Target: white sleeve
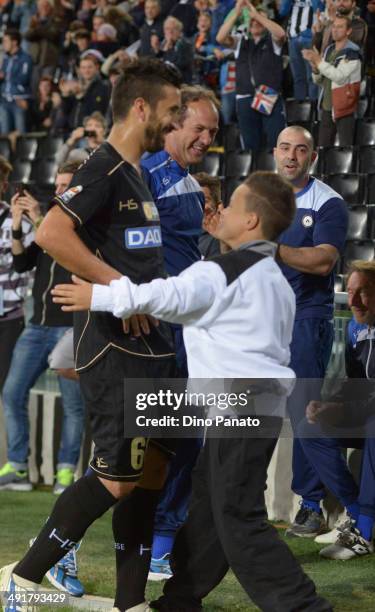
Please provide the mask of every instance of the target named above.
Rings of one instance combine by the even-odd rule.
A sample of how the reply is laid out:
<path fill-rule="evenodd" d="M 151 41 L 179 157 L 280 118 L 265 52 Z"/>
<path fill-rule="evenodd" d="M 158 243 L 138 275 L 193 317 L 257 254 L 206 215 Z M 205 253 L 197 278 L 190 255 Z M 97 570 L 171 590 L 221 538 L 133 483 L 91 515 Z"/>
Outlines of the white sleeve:
<path fill-rule="evenodd" d="M 324 60 L 319 63 L 318 68 L 320 74 L 324 76 L 338 85 L 344 85 L 347 81 L 348 77 L 357 70 L 360 64 L 359 60 L 344 61 L 340 61 L 337 67 Z"/>
<path fill-rule="evenodd" d="M 220 267 L 213 262 L 206 262 L 202 261 L 194 264 L 177 277 L 171 277 L 167 279 L 156 279 L 148 283 L 137 285 L 133 283 L 126 277 L 111 282 L 109 286 L 94 285 L 91 306 L 91 310 L 111 312 L 115 316 L 121 318 L 127 318 L 133 314 L 150 314 L 159 319 L 174 323 L 187 324 L 197 323 L 213 304 L 216 297 L 221 295 L 226 285 L 225 276 Z"/>

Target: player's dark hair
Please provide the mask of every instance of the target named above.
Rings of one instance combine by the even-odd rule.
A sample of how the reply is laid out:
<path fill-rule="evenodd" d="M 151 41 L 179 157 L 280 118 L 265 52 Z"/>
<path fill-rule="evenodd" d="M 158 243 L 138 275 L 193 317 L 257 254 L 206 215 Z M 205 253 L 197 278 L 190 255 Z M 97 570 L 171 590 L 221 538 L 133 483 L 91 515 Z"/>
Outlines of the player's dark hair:
<path fill-rule="evenodd" d="M 265 238 L 269 240 L 276 240 L 279 235 L 288 228 L 294 218 L 296 210 L 295 196 L 291 184 L 279 175 L 272 172 L 264 171 L 259 171 L 251 174 L 244 182 L 251 192 L 247 202 L 248 209 L 256 212 L 259 216 L 262 229 Z"/>
<path fill-rule="evenodd" d="M 150 105 L 155 106 L 158 101 L 163 98 L 163 87 L 168 85 L 180 88 L 182 81 L 181 76 L 177 69 L 173 66 L 156 59 L 145 59 L 141 58 L 126 65 L 114 86 L 112 94 L 112 105 L 113 119 L 114 123 L 122 120 L 126 118 L 132 105 L 137 98 L 142 98 Z"/>
<path fill-rule="evenodd" d="M 201 187 L 207 187 L 210 192 L 213 201 L 217 207 L 221 200 L 221 181 L 219 177 L 211 176 L 204 172 L 201 172 L 194 174 L 194 177 L 198 182 Z"/>
<path fill-rule="evenodd" d="M 4 36 L 8 36 L 12 41 L 16 41 L 19 47 L 20 45 L 22 40 L 22 36 L 20 32 L 16 29 L 9 29 L 4 32 Z"/>

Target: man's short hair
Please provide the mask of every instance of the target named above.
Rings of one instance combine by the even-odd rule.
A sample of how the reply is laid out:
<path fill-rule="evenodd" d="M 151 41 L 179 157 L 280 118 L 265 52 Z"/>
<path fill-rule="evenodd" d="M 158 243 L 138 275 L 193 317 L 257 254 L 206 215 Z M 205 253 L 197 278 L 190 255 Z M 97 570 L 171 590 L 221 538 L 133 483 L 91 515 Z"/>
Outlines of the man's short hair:
<path fill-rule="evenodd" d="M 352 29 L 352 19 L 346 15 L 340 14 L 341 13 L 336 13 L 335 17 L 333 21 L 334 21 L 337 19 L 345 20 L 346 24 L 347 30 Z"/>
<path fill-rule="evenodd" d="M 285 128 L 279 133 L 276 146 L 278 146 L 280 138 L 280 134 L 284 132 L 285 129 L 292 129 L 303 136 L 311 145 L 311 151 L 315 151 L 315 145 L 314 138 L 311 132 L 304 127 L 296 124 L 297 125 L 290 125 Z"/>
<path fill-rule="evenodd" d="M 186 117 L 188 106 L 190 103 L 197 102 L 203 100 L 211 102 L 218 112 L 219 114 L 220 107 L 220 103 L 213 90 L 207 88 L 199 85 L 184 85 L 181 90 L 181 99 L 180 124 L 182 125 Z"/>
<path fill-rule="evenodd" d="M 67 161 L 62 164 L 57 170 L 57 174 L 74 174 L 79 168 L 82 164 L 82 161 L 78 161 L 77 160 L 73 161 Z"/>
<path fill-rule="evenodd" d="M 131 62 L 125 66 L 120 76 L 115 83 L 112 94 L 112 109 L 114 122 L 120 121 L 126 118 L 134 101 L 138 98 L 142 98 L 153 107 L 163 96 L 162 88 L 165 86 L 173 86 L 177 88 L 181 87 L 182 80 L 179 71 L 173 66 L 156 59 L 142 58 Z"/>
<path fill-rule="evenodd" d="M 209 190 L 213 201 L 217 207 L 221 200 L 221 182 L 219 177 L 211 176 L 204 172 L 199 172 L 194 175 L 194 177 L 198 182 L 201 187 L 207 187 Z"/>
<path fill-rule="evenodd" d="M 3 183 L 8 180 L 9 174 L 12 172 L 13 168 L 9 161 L 3 156 L 0 155 L 0 183 Z"/>
<path fill-rule="evenodd" d="M 91 40 L 91 35 L 89 31 L 85 29 L 80 29 L 74 32 L 74 38 L 75 40 L 80 39 L 84 39 Z"/>
<path fill-rule="evenodd" d="M 244 182 L 252 194 L 248 200 L 247 205 L 249 210 L 254 211 L 259 215 L 261 225 L 265 238 L 269 240 L 276 240 L 279 235 L 288 228 L 294 218 L 296 210 L 295 198 L 292 186 L 289 182 L 276 173 L 267 171 L 258 171 L 251 174 Z"/>
<path fill-rule="evenodd" d="M 5 31 L 3 36 L 8 36 L 12 41 L 16 41 L 19 47 L 20 45 L 22 40 L 22 36 L 20 32 L 16 29 L 9 29 Z"/>
<path fill-rule="evenodd" d="M 350 263 L 350 264 L 347 276 L 347 282 L 352 274 L 355 272 L 359 273 L 364 274 L 369 278 L 371 283 L 375 284 L 375 261 L 355 260 Z"/>
<path fill-rule="evenodd" d="M 83 126 L 86 127 L 88 121 L 90 120 L 94 120 L 102 125 L 103 129 L 106 130 L 107 128 L 107 122 L 105 118 L 101 112 L 99 111 L 94 111 L 93 113 L 85 117 L 83 121 Z"/>
<path fill-rule="evenodd" d="M 173 16 L 168 16 L 164 21 L 163 27 L 167 22 L 172 23 L 173 23 L 176 28 L 181 32 L 182 32 L 184 27 L 182 21 Z"/>

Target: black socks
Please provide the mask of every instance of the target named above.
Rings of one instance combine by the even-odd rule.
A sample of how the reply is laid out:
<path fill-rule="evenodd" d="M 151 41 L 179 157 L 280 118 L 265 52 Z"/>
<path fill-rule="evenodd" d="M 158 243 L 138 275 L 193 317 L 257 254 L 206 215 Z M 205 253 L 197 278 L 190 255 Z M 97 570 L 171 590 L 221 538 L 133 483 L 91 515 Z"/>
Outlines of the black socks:
<path fill-rule="evenodd" d="M 143 602 L 145 598 L 145 588 L 150 564 L 154 525 L 154 518 L 160 492 L 136 487 L 129 496 L 119 501 L 114 509 L 112 522 L 116 553 L 117 588 L 114 606 L 122 612 Z"/>
<path fill-rule="evenodd" d="M 112 506 L 116 503 L 116 499 L 92 472 L 89 476 L 84 476 L 64 491 L 59 497 L 49 518 L 32 546 L 21 561 L 17 565 L 14 570 L 15 574 L 37 583 L 41 582 L 45 573 L 63 557 L 83 536 L 89 526 Z"/>

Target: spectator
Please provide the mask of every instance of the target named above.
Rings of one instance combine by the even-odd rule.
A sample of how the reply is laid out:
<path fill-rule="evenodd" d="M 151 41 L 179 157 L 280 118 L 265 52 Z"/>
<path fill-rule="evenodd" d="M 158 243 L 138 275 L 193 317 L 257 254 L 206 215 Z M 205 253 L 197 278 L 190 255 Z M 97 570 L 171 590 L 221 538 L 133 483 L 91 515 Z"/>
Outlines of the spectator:
<path fill-rule="evenodd" d="M 173 17 L 168 17 L 164 22 L 163 28 L 164 38 L 161 44 L 158 36 L 152 34 L 151 41 L 151 45 L 156 57 L 160 58 L 172 64 L 178 68 L 181 73 L 183 81 L 190 84 L 192 80 L 193 58 L 193 47 L 183 35 L 183 24 L 177 19 Z"/>
<path fill-rule="evenodd" d="M 139 39 L 139 33 L 138 29 L 134 24 L 130 16 L 117 6 L 115 7 L 109 7 L 105 12 L 106 23 L 113 25 L 117 31 L 117 39 L 120 46 L 127 47 L 129 46 Z"/>
<path fill-rule="evenodd" d="M 10 207 L 2 198 L 8 187 L 8 178 L 13 166 L 4 158 L 0 155 L 0 296 L 0 343 L 1 349 L 0 372 L 0 392 L 1 392 L 8 372 L 14 347 L 18 338 L 24 327 L 24 316 L 23 303 L 28 283 L 28 273 L 19 274 L 14 270 L 12 252 L 12 229 L 13 219 Z M 33 227 L 31 221 L 25 216 L 24 211 L 19 209 L 19 222 L 26 247 L 34 240 Z"/>
<path fill-rule="evenodd" d="M 35 64 L 37 64 L 39 69 L 48 68 L 51 73 L 57 67 L 60 50 L 59 45 L 62 25 L 62 21 L 58 16 L 53 5 L 53 0 L 37 0 L 37 13 L 30 19 L 30 26 L 28 30 L 25 34 L 25 39 L 30 42 L 30 53 Z"/>
<path fill-rule="evenodd" d="M 146 0 L 144 7 L 145 20 L 140 30 L 140 37 L 141 43 L 138 54 L 140 57 L 145 56 L 153 56 L 153 49 L 151 45 L 151 37 L 156 36 L 160 42 L 163 38 L 163 19 L 160 14 L 161 9 L 159 0 Z"/>
<path fill-rule="evenodd" d="M 284 104 L 280 95 L 283 73 L 282 54 L 282 47 L 285 41 L 285 32 L 279 25 L 267 18 L 265 14 L 256 10 L 248 0 L 237 0 L 234 11 L 221 27 L 217 36 L 217 41 L 221 44 L 236 49 L 236 81 L 237 113 L 242 141 L 245 149 L 255 151 L 262 150 L 262 136 L 266 137 L 268 151 L 275 146 L 278 134 L 286 126 Z M 244 7 L 248 8 L 250 15 L 248 32 L 231 35 L 232 30 L 237 21 L 242 15 Z"/>
<path fill-rule="evenodd" d="M 184 34 L 187 38 L 191 38 L 195 34 L 196 30 L 198 16 L 198 12 L 192 0 L 181 0 L 171 8 L 170 12 L 170 16 L 172 16 L 179 20 L 183 25 Z"/>
<path fill-rule="evenodd" d="M 26 112 L 31 93 L 32 60 L 30 56 L 20 48 L 21 36 L 18 31 L 12 30 L 8 30 L 3 37 L 3 48 L 5 53 L 0 72 L 1 88 L 0 111 L 0 128 L 3 135 L 15 130 L 20 133 L 26 132 Z"/>
<path fill-rule="evenodd" d="M 100 75 L 100 65 L 98 60 L 94 53 L 99 53 L 95 49 L 91 54 L 89 50 L 83 59 L 81 58 L 79 66 L 79 81 L 62 82 L 60 85 L 62 91 L 64 112 L 68 120 L 69 127 L 73 129 L 83 124 L 84 117 L 91 115 L 95 110 L 105 114 L 109 103 L 109 87 L 107 83 L 103 81 Z"/>
<path fill-rule="evenodd" d="M 14 4 L 13 5 L 13 0 L 5 0 L 1 3 L 0 10 L 0 43 L 2 40 L 5 32 L 9 29 L 17 29 L 17 22 L 14 21 L 12 13 Z"/>
<path fill-rule="evenodd" d="M 0 469 L 0 489 L 8 489 L 30 491 L 32 487 L 28 477 L 29 426 L 27 409 L 29 392 L 37 379 L 48 367 L 48 355 L 68 328 L 72 326 L 72 318 L 70 314 L 62 312 L 52 301 L 49 290 L 56 282 L 69 282 L 70 274 L 57 264 L 34 242 L 27 246 L 21 228 L 22 212 L 26 211 L 35 225 L 41 220 L 41 213 L 39 204 L 28 192 L 15 194 L 12 199 L 12 213 L 13 217 L 12 232 L 12 249 L 15 270 L 22 273 L 36 268 L 33 290 L 34 310 L 30 323 L 18 339 L 3 392 L 3 405 L 6 424 L 8 445 L 7 463 Z M 78 383 L 59 378 L 64 411 L 62 438 L 58 460 L 58 467 L 55 491 L 60 493 L 67 485 L 73 483 L 75 467 L 78 461 L 84 422 L 84 411 Z M 61 194 L 67 189 L 73 174 L 72 168 L 78 165 L 61 167 L 56 178 L 56 191 Z"/>
<path fill-rule="evenodd" d="M 351 31 L 348 39 L 357 45 L 364 51 L 367 37 L 367 24 L 363 19 L 355 15 L 356 4 L 355 0 L 333 0 L 333 9 L 326 20 L 319 19 L 315 26 L 315 32 L 313 41 L 313 45 L 323 54 L 327 47 L 332 44 L 333 40 L 332 35 L 332 25 L 336 15 L 344 16 L 351 20 Z"/>
<path fill-rule="evenodd" d="M 99 28 L 97 32 L 97 37 L 96 41 L 90 45 L 93 49 L 96 49 L 100 51 L 104 57 L 109 57 L 107 56 L 111 54 L 118 50 L 119 46 L 117 39 L 117 33 L 116 28 L 112 25 L 107 23 L 103 23 Z"/>
<path fill-rule="evenodd" d="M 322 111 L 319 127 L 319 133 L 318 142 L 320 146 L 329 146 L 334 144 L 337 131 L 340 145 L 349 145 L 353 144 L 355 122 L 355 113 L 357 109 L 360 92 L 361 70 L 361 53 L 359 47 L 350 41 L 351 23 L 346 16 L 337 16 L 332 25 L 332 36 L 334 43 L 327 48 L 323 57 L 315 50 L 303 50 L 304 57 L 310 62 L 313 69 L 314 81 L 322 87 L 321 105 Z"/>
<path fill-rule="evenodd" d="M 83 161 L 99 146 L 104 142 L 107 128 L 106 122 L 104 117 L 100 112 L 96 111 L 84 119 L 83 126 L 75 129 L 56 155 L 56 162 L 60 165 L 67 161 Z"/>
<path fill-rule="evenodd" d="M 282 0 L 280 8 L 280 17 L 290 16 L 288 25 L 289 47 L 290 65 L 293 77 L 294 96 L 297 100 L 302 101 L 307 98 L 313 100 L 317 99 L 318 91 L 316 86 L 312 80 L 311 68 L 308 62 L 304 58 L 302 53 L 303 49 L 311 48 L 312 44 L 312 31 L 311 27 L 316 16 L 317 10 L 324 10 L 324 3 L 320 0 Z"/>
<path fill-rule="evenodd" d="M 37 97 L 31 102 L 30 109 L 30 113 L 31 129 L 34 131 L 49 131 L 52 125 L 52 111 L 53 107 L 52 100 L 52 94 L 53 84 L 51 78 L 46 76 L 39 81 Z"/>
<path fill-rule="evenodd" d="M 219 60 L 223 58 L 223 54 L 217 45 L 210 43 L 210 34 L 212 23 L 212 19 L 210 13 L 206 12 L 202 12 L 199 16 L 198 21 L 198 32 L 193 39 L 195 51 L 194 62 L 194 75 L 193 79 L 196 83 L 210 87 L 215 90 L 217 84 L 219 67 Z"/>

